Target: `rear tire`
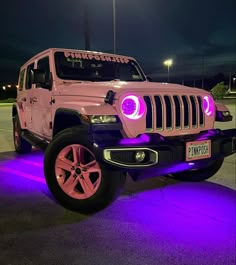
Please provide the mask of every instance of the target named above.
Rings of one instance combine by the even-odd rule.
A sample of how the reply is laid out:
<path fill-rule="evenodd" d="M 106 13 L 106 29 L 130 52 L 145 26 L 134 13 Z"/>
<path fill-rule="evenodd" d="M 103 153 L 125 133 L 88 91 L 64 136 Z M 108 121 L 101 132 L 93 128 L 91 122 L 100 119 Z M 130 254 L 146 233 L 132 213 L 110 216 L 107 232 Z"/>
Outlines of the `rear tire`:
<path fill-rule="evenodd" d="M 120 193 L 124 185 L 126 177 L 121 171 L 112 171 L 105 168 L 97 162 L 92 150 L 93 150 L 91 142 L 89 143 L 87 135 L 82 135 L 80 129 L 77 127 L 66 129 L 54 137 L 54 138 L 47 148 L 45 153 L 44 166 L 44 172 L 49 189 L 59 203 L 68 209 L 85 213 L 89 213 L 97 211 L 105 207 L 115 199 Z"/>
<path fill-rule="evenodd" d="M 187 171 L 171 174 L 174 178 L 184 181 L 195 182 L 197 182 L 205 180 L 211 177 L 217 173 L 221 167 L 224 161 L 224 159 L 223 158 L 212 162 L 208 166 L 197 170 L 193 170 Z"/>
<path fill-rule="evenodd" d="M 13 119 L 13 135 L 15 150 L 18 153 L 30 153 L 32 149 L 32 145 L 25 140 L 22 136 L 22 131 L 20 125 L 20 123 L 18 115 L 16 115 Z"/>

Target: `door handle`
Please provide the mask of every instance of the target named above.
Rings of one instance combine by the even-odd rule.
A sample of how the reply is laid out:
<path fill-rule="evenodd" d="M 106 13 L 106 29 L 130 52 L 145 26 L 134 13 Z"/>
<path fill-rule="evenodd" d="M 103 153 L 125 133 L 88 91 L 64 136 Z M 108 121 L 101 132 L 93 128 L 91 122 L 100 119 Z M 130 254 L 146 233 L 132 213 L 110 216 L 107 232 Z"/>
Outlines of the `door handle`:
<path fill-rule="evenodd" d="M 34 103 L 38 101 L 36 97 L 32 97 L 30 101 L 32 102 L 30 103 Z"/>
<path fill-rule="evenodd" d="M 55 104 L 55 99 L 50 99 L 52 100 L 48 103 L 52 104 L 50 105 Z"/>

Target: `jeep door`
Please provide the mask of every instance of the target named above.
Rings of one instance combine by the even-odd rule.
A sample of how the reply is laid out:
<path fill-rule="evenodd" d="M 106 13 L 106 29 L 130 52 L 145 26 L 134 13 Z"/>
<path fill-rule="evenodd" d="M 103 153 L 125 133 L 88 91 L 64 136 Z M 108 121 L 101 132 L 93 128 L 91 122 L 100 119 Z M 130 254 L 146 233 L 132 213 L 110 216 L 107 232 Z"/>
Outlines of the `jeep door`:
<path fill-rule="evenodd" d="M 32 89 L 32 129 L 37 135 L 45 137 L 49 139 L 52 133 L 51 123 L 52 119 L 51 110 L 51 95 L 52 93 L 49 85 L 45 82 L 40 84 L 35 84 L 33 88 Z M 49 56 L 45 56 L 45 57 L 38 59 L 37 63 L 36 64 L 36 69 L 38 69 L 43 72 L 45 72 L 45 75 L 48 79 L 50 75 L 50 71 Z"/>
<path fill-rule="evenodd" d="M 32 100 L 31 102 L 32 94 L 32 72 L 34 68 L 34 62 L 32 62 L 32 63 L 28 65 L 26 69 L 23 69 L 24 72 L 26 72 L 26 75 L 23 87 L 20 85 L 19 92 L 18 97 L 20 102 L 21 102 L 24 113 L 26 126 L 28 130 L 32 130 Z M 22 81 L 22 80 L 20 80 L 20 84 L 23 82 Z M 20 76 L 20 79 L 24 77 L 22 75 L 22 77 Z M 23 71 L 22 73 L 19 75 L 23 74 Z"/>

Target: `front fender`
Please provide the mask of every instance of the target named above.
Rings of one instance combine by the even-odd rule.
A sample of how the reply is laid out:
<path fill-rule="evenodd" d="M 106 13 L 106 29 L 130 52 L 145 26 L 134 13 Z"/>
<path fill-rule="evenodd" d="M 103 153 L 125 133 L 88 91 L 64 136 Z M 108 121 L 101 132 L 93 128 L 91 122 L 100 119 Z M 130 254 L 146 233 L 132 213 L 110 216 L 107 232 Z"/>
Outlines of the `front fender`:
<path fill-rule="evenodd" d="M 216 111 L 221 111 L 219 112 L 225 111 L 229 111 L 229 109 L 228 109 L 226 105 L 225 107 L 225 105 L 221 103 L 215 102 Z"/>
<path fill-rule="evenodd" d="M 233 118 L 231 114 L 230 113 L 229 109 L 224 104 L 220 103 L 215 103 L 216 111 L 216 115 L 215 120 L 221 122 L 233 121 L 232 120 Z"/>

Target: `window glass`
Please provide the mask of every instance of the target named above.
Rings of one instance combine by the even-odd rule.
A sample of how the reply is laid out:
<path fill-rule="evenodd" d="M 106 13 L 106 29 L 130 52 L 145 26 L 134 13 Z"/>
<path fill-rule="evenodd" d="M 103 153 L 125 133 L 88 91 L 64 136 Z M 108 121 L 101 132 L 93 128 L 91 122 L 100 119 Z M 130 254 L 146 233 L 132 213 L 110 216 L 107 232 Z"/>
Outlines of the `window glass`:
<path fill-rule="evenodd" d="M 37 64 L 37 69 L 38 69 L 44 72 L 45 73 L 46 81 L 47 79 L 49 83 L 50 70 L 49 61 L 49 57 L 45 57 L 45 58 L 40 59 Z M 40 84 L 36 84 L 36 87 L 41 87 L 41 85 Z M 50 84 L 45 84 L 46 86 Z"/>
<path fill-rule="evenodd" d="M 20 72 L 19 79 L 19 90 L 21 91 L 23 88 L 24 83 L 25 69 L 24 69 Z"/>
<path fill-rule="evenodd" d="M 34 63 L 30 64 L 27 68 L 26 81 L 26 89 L 31 89 L 32 87 L 32 80 L 34 65 Z"/>
<path fill-rule="evenodd" d="M 45 58 L 39 60 L 37 65 L 37 69 L 48 72 L 48 74 L 50 70 L 49 67 L 49 57 L 45 57 Z"/>

